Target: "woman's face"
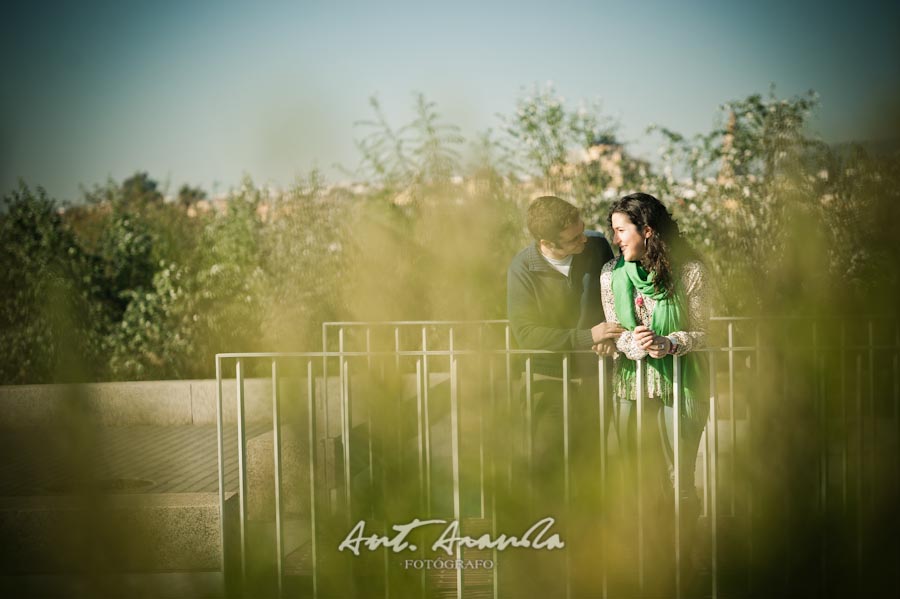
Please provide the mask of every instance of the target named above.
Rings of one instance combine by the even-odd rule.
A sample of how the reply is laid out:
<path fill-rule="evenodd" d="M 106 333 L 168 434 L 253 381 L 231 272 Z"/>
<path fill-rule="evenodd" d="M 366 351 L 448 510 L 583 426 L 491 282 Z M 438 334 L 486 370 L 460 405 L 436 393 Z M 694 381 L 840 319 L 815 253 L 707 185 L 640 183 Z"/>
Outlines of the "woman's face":
<path fill-rule="evenodd" d="M 618 246 L 622 255 L 626 261 L 633 262 L 640 261 L 646 253 L 645 241 L 645 237 L 649 235 L 650 231 L 649 227 L 645 227 L 645 233 L 643 234 L 637 230 L 636 226 L 626 214 L 617 212 L 612 214 L 613 241 L 614 245 Z"/>

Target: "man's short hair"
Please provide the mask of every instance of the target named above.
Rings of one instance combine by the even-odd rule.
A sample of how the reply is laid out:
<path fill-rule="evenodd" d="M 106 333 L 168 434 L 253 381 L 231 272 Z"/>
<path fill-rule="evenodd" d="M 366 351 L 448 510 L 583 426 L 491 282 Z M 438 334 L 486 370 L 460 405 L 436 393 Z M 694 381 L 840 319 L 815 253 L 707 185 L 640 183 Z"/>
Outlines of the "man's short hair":
<path fill-rule="evenodd" d="M 566 228 L 578 222 L 580 215 L 579 211 L 575 206 L 556 196 L 540 196 L 529 205 L 527 213 L 527 227 L 534 239 L 539 242 L 543 239 L 558 244 L 560 233 Z"/>

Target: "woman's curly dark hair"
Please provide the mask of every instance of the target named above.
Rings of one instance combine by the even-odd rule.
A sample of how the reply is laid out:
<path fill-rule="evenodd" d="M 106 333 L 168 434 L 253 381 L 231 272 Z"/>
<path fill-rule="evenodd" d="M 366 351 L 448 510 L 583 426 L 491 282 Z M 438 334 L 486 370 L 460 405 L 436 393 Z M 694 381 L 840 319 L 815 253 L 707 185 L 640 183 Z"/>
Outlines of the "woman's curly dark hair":
<path fill-rule="evenodd" d="M 647 225 L 653 230 L 653 234 L 646 241 L 646 253 L 640 263 L 647 271 L 655 273 L 653 281 L 654 287 L 658 293 L 664 291 L 671 297 L 675 291 L 675 275 L 673 262 L 680 268 L 685 261 L 698 259 L 697 255 L 683 239 L 677 223 L 662 203 L 654 196 L 644 193 L 635 193 L 623 197 L 612 206 L 607 220 L 611 228 L 613 213 L 625 214 L 637 228 L 640 233 Z"/>

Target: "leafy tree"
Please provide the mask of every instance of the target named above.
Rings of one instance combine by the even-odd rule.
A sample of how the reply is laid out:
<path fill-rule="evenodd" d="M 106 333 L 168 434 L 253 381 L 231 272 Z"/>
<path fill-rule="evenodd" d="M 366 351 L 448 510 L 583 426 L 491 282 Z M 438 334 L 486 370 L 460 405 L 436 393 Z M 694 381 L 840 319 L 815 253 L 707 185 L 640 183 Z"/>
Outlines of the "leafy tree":
<path fill-rule="evenodd" d="M 880 200 L 895 193 L 893 185 L 876 185 L 875 180 L 890 181 L 893 168 L 890 159 L 877 163 L 858 150 L 843 158 L 808 132 L 808 121 L 818 102 L 814 92 L 790 98 L 778 98 L 772 88 L 767 97 L 757 94 L 724 104 L 720 109 L 719 127 L 690 139 L 660 126 L 651 129 L 663 135 L 664 177 L 658 178 L 659 196 L 670 202 L 685 232 L 707 256 L 724 289 L 723 312 L 744 313 L 760 310 L 761 293 L 779 299 L 782 311 L 791 307 L 790 284 L 782 284 L 775 273 L 795 272 L 790 265 L 803 262 L 792 249 L 801 231 L 818 262 L 802 274 L 810 286 L 820 279 L 855 278 L 878 270 L 877 264 L 888 264 L 864 242 Z M 687 175 L 678 180 L 676 173 Z"/>
<path fill-rule="evenodd" d="M 141 206 L 161 203 L 163 200 L 163 194 L 159 191 L 157 182 L 149 177 L 148 173 L 144 172 L 138 172 L 123 181 L 121 188 L 121 201 L 128 206 Z"/>
<path fill-rule="evenodd" d="M 410 153 L 414 160 L 415 179 L 418 184 L 439 184 L 448 182 L 452 175 L 459 173 L 461 155 L 458 147 L 465 142 L 456 125 L 440 123 L 440 117 L 436 110 L 436 104 L 425 99 L 424 95 L 418 94 L 416 98 L 416 118 L 409 127 L 412 134 Z"/>
<path fill-rule="evenodd" d="M 34 192 L 23 183 L 3 199 L 4 209 L 0 218 L 0 312 L 0 381 L 7 383 L 46 382 L 54 380 L 89 380 L 97 374 L 93 367 L 100 352 L 100 341 L 90 325 L 102 318 L 95 301 L 90 259 L 83 252 L 65 223 L 60 208 L 40 187 Z"/>
<path fill-rule="evenodd" d="M 373 96 L 368 100 L 374 114 L 372 119 L 355 122 L 355 127 L 367 131 L 363 137 L 354 140 L 361 156 L 359 174 L 389 190 L 401 189 L 411 184 L 414 168 L 411 158 L 407 154 L 406 127 L 396 129 L 389 124 L 377 98 Z"/>
<path fill-rule="evenodd" d="M 566 188 L 563 184 L 567 178 L 566 167 L 573 152 L 583 153 L 600 140 L 614 141 L 616 126 L 610 119 L 603 117 L 598 104 L 584 105 L 572 112 L 565 107 L 565 99 L 558 94 L 551 83 L 542 88 L 535 86 L 532 91 L 517 100 L 515 112 L 511 117 L 502 117 L 504 129 L 524 171 L 541 179 L 552 191 Z"/>
<path fill-rule="evenodd" d="M 362 158 L 359 172 L 370 177 L 390 194 L 406 190 L 414 196 L 422 186 L 440 186 L 449 182 L 452 176 L 460 172 L 461 158 L 460 148 L 465 141 L 456 125 L 442 123 L 435 103 L 429 101 L 421 94 L 417 94 L 415 104 L 416 116 L 411 123 L 395 128 L 388 123 L 376 97 L 369 98 L 375 118 L 355 123 L 357 127 L 367 131 L 366 135 L 355 142 Z"/>
<path fill-rule="evenodd" d="M 105 279 L 105 287 L 108 292 L 110 302 L 116 307 L 114 319 L 118 320 L 127 307 L 131 292 L 140 292 L 150 288 L 158 265 L 153 256 L 154 238 L 143 221 L 125 214 L 117 214 L 105 229 L 96 255 L 103 270 L 102 275 Z"/>
<path fill-rule="evenodd" d="M 176 378 L 187 378 L 209 369 L 197 361 L 196 348 L 197 341 L 196 328 L 197 314 L 190 309 L 196 301 L 196 290 L 191 287 L 188 270 L 173 264 L 164 264 L 154 275 L 149 288 L 129 289 L 121 293 L 127 301 L 127 308 L 106 339 L 109 372 L 114 378 L 130 380 Z"/>
<path fill-rule="evenodd" d="M 262 339 L 267 346 L 293 349 L 316 347 L 310 340 L 319 338 L 321 321 L 340 319 L 342 304 L 342 289 L 347 272 L 346 252 L 355 234 L 349 219 L 356 199 L 329 194 L 319 173 L 314 170 L 307 180 L 300 180 L 282 195 L 274 206 L 276 216 L 268 223 L 261 241 L 261 252 L 267 256 L 266 289 L 260 307 L 265 320 L 262 324 Z"/>
<path fill-rule="evenodd" d="M 265 224 L 261 217 L 259 208 L 264 202 L 263 191 L 255 187 L 249 178 L 245 178 L 240 187 L 229 195 L 227 212 L 221 217 L 211 220 L 206 226 L 202 235 L 204 250 L 195 264 L 198 290 L 197 307 L 201 320 L 199 328 L 203 346 L 202 353 L 209 361 L 218 348 L 231 348 L 235 351 L 259 349 L 262 317 L 258 305 L 264 295 L 267 258 L 263 250 L 262 240 Z"/>
<path fill-rule="evenodd" d="M 517 169 L 512 152 L 497 136 L 493 129 L 489 128 L 477 134 L 475 138 L 469 145 L 469 159 L 466 170 L 470 177 L 482 181 L 488 180 L 498 183 L 515 179 Z"/>
<path fill-rule="evenodd" d="M 184 208 L 190 207 L 198 202 L 207 198 L 206 192 L 201 187 L 192 187 L 187 184 L 185 184 L 179 189 L 177 203 Z"/>

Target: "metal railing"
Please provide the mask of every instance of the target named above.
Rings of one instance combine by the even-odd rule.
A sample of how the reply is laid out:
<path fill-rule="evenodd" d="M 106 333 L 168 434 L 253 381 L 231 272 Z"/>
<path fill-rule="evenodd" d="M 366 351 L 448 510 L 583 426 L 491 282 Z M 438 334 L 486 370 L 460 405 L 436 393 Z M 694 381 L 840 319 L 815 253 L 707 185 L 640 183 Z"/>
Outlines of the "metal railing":
<path fill-rule="evenodd" d="M 570 538 L 572 509 L 592 511 L 572 490 L 596 476 L 599 541 L 594 547 L 599 574 L 591 596 L 644 595 L 659 564 L 651 564 L 650 520 L 658 524 L 643 471 L 647 468 L 648 407 L 646 359 L 637 362 L 635 489 L 612 481 L 626 466 L 618 422 L 619 402 L 612 397 L 613 362 L 586 352 L 559 353 L 513 349 L 507 321 L 326 323 L 322 327 L 322 352 L 229 354 L 216 355 L 222 566 L 233 594 L 292 596 L 513 596 L 519 563 L 493 547 L 490 571 L 403 569 L 397 554 L 384 547 L 359 557 L 337 549 L 356 521 L 373 523 L 365 532 L 390 539 L 393 525 L 436 516 L 497 539 L 513 511 L 534 504 L 535 417 L 536 357 L 557 355 L 563 374 L 542 384 L 559 385 L 562 434 L 562 538 Z M 882 573 L 885 558 L 897 565 L 898 540 L 879 538 L 870 519 L 882 513 L 878 505 L 898 496 L 900 423 L 900 333 L 896 321 L 817 319 L 754 319 L 714 317 L 710 337 L 728 341 L 702 350 L 708 361 L 709 414 L 699 450 L 702 540 L 686 547 L 682 472 L 683 385 L 675 356 L 673 428 L 674 486 L 670 504 L 672 577 L 665 578 L 676 598 L 689 592 L 687 577 L 700 578 L 709 596 L 749 595 L 813 587 L 823 596 L 842 584 L 897 588 L 896 569 Z M 273 519 L 251 519 L 245 385 L 249 368 L 269 379 L 274 504 Z M 625 514 L 634 527 L 635 568 L 613 568 L 611 512 L 623 507 L 611 497 L 634 497 L 635 509 Z M 238 488 L 232 497 L 225 487 L 223 392 L 232 371 L 236 402 Z M 294 431 L 306 471 L 292 490 L 309 497 L 306 510 L 285 512 L 284 428 Z M 572 428 L 583 413 L 585 396 L 595 405 L 593 429 L 600 444 L 588 470 L 573 465 Z M 788 560 L 772 574 L 773 523 L 786 521 L 785 546 L 817 551 L 815 567 Z M 560 578 L 564 595 L 571 598 L 578 568 L 565 550 Z M 767 435 L 780 426 L 797 432 L 799 457 L 785 438 L 773 443 Z M 813 542 L 793 527 L 790 518 L 821 521 Z M 233 500 L 238 511 L 234 531 L 225 517 Z M 852 575 L 835 571 L 848 557 L 854 566 Z M 782 472 L 765 468 L 795 461 L 799 466 Z M 462 561 L 469 552 L 457 544 L 451 559 Z M 426 562 L 425 542 L 419 542 L 414 558 Z M 594 364 L 588 372 L 574 368 L 587 357 Z M 701 565 L 689 554 L 704 545 Z M 842 553 L 847 540 L 852 540 L 852 554 Z M 779 501 L 787 514 L 774 516 Z M 288 544 L 289 530 L 302 530 Z M 777 424 L 780 415 L 796 421 Z M 527 490 L 524 503 L 514 496 Z M 798 472 L 812 480 L 795 481 Z"/>

